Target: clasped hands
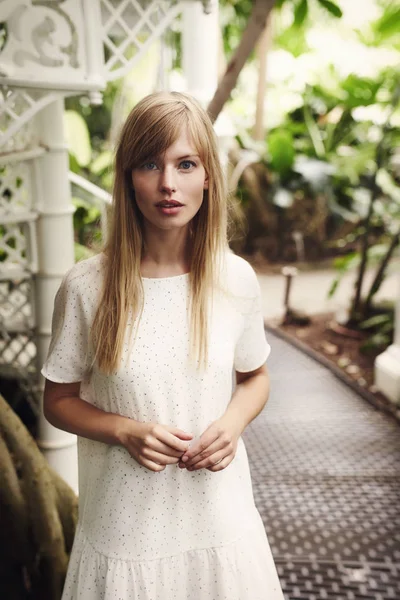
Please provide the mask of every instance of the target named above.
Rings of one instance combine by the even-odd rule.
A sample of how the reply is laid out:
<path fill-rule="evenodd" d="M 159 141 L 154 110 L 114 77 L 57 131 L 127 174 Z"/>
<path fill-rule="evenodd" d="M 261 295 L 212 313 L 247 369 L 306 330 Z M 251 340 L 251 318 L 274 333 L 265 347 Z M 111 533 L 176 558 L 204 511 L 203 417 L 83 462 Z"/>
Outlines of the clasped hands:
<path fill-rule="evenodd" d="M 190 471 L 198 470 L 204 468 L 213 472 L 219 471 L 224 469 L 231 463 L 234 458 L 236 453 L 238 440 L 241 433 L 239 429 L 221 418 L 210 425 L 201 436 L 182 456 L 178 464 L 179 468 L 185 468 Z"/>
<path fill-rule="evenodd" d="M 215 472 L 225 469 L 235 457 L 238 441 L 243 429 L 232 419 L 224 416 L 210 424 L 201 436 L 189 446 L 193 436 L 175 427 L 153 423 L 134 423 L 129 419 L 124 418 L 122 429 L 118 437 L 120 442 L 137 462 L 148 469 L 156 472 L 164 470 L 167 465 L 177 464 L 181 468 L 185 468 L 190 471 L 205 469 Z"/>

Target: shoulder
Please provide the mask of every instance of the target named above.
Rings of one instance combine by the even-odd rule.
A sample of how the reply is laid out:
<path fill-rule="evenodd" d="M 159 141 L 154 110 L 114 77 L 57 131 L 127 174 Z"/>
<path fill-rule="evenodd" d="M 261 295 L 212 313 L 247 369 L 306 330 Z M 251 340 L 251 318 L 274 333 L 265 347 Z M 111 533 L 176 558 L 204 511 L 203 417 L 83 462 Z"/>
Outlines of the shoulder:
<path fill-rule="evenodd" d="M 85 311 L 94 309 L 97 304 L 102 287 L 103 277 L 105 262 L 105 257 L 102 253 L 79 262 L 74 265 L 65 273 L 58 292 L 58 296 L 62 299 L 64 303 L 71 302 L 74 306 L 83 308 Z"/>
<path fill-rule="evenodd" d="M 253 267 L 248 261 L 232 252 L 228 252 L 226 261 L 229 286 L 237 295 L 253 295 L 258 293 L 258 280 L 257 275 Z"/>
<path fill-rule="evenodd" d="M 101 274 L 104 268 L 105 257 L 103 253 L 100 253 L 96 255 L 87 259 L 85 259 L 73 265 L 65 274 L 64 279 L 71 283 L 74 280 L 81 280 L 87 277 L 97 277 Z"/>
<path fill-rule="evenodd" d="M 103 277 L 105 256 L 101 253 L 94 256 L 74 264 L 65 274 L 63 278 L 63 285 L 77 290 L 81 288 L 88 290 L 93 284 L 97 285 Z"/>

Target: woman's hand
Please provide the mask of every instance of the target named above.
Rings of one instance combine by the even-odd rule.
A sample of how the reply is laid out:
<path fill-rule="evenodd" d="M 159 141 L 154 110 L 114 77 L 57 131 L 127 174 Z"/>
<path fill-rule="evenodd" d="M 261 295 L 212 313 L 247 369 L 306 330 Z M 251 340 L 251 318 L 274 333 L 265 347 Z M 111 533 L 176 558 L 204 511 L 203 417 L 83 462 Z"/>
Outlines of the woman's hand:
<path fill-rule="evenodd" d="M 236 453 L 238 441 L 242 431 L 239 426 L 227 418 L 222 417 L 212 423 L 195 443 L 184 454 L 179 462 L 179 467 L 186 467 L 190 471 L 206 468 L 210 471 L 215 472 L 225 469 L 232 461 Z"/>
<path fill-rule="evenodd" d="M 182 456 L 188 448 L 189 441 L 193 438 L 193 434 L 187 433 L 175 427 L 153 423 L 144 423 L 128 419 L 124 419 L 125 422 L 119 435 L 120 442 L 128 451 L 131 456 L 140 464 L 150 470 L 158 472 L 164 470 L 167 464 L 177 464 Z"/>

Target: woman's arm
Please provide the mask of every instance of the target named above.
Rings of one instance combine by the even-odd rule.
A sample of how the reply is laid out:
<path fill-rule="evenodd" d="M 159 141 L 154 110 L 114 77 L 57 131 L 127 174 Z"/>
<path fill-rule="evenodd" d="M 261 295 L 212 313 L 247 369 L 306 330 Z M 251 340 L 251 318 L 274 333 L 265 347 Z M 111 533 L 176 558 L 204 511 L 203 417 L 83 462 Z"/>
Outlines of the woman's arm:
<path fill-rule="evenodd" d="M 230 423 L 240 431 L 239 436 L 254 418 L 262 411 L 268 399 L 270 391 L 270 381 L 266 363 L 259 368 L 253 371 L 246 373 L 242 373 L 236 372 L 237 386 L 229 404 L 222 418 L 225 421 Z"/>
<path fill-rule="evenodd" d="M 54 426 L 65 431 L 100 442 L 117 445 L 121 443 L 121 433 L 126 425 L 126 421 L 130 421 L 130 427 L 135 428 L 140 423 L 117 414 L 105 412 L 80 398 L 80 382 L 72 383 L 56 383 L 46 379 L 44 394 L 44 402 L 43 409 L 46 419 Z"/>
<path fill-rule="evenodd" d="M 79 398 L 80 382 L 72 383 L 56 383 L 46 379 L 44 394 L 44 415 L 49 422 L 56 427 L 74 434 L 111 445 L 122 445 L 138 463 L 152 471 L 161 471 L 165 469 L 166 465 L 178 463 L 179 459 L 186 450 L 193 435 L 171 426 L 154 423 L 145 423 L 113 413 L 104 411 Z"/>

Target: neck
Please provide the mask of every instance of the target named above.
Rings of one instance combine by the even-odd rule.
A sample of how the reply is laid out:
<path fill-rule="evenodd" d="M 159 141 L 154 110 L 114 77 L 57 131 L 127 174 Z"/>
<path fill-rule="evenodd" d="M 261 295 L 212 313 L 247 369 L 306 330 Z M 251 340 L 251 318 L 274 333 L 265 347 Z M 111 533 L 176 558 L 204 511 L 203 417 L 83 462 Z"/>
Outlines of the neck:
<path fill-rule="evenodd" d="M 186 273 L 190 266 L 191 248 L 191 241 L 188 228 L 181 228 L 176 230 L 161 231 L 159 230 L 155 231 L 147 230 L 144 236 L 144 241 L 142 255 L 142 264 L 148 266 L 153 266 L 160 269 L 167 268 L 183 269 Z"/>

